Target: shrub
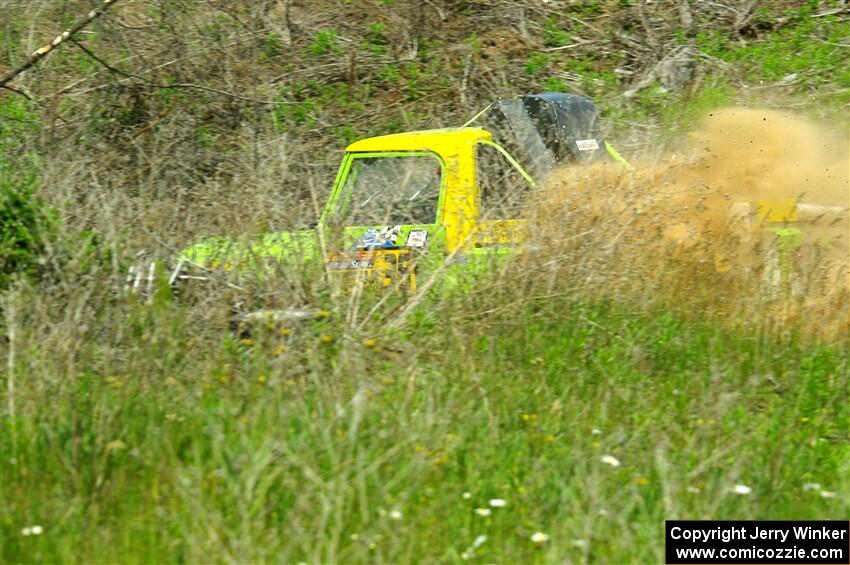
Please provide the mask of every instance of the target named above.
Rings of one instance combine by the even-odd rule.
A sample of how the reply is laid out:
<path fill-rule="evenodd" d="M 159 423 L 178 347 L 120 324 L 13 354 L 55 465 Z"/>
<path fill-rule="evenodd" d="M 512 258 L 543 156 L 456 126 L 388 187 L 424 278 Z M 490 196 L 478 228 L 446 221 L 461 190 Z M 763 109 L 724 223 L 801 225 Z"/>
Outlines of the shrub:
<path fill-rule="evenodd" d="M 40 259 L 53 225 L 53 215 L 42 200 L 32 193 L 35 178 L 33 174 L 30 179 L 14 184 L 0 178 L 0 290 L 4 289 L 17 275 L 30 276 L 37 272 Z"/>

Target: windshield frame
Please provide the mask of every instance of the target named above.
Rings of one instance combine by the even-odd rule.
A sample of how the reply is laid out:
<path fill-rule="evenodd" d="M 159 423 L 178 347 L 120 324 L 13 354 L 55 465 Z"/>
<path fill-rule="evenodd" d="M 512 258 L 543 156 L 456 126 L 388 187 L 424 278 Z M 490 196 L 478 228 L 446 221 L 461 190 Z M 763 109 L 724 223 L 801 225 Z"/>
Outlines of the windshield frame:
<path fill-rule="evenodd" d="M 480 224 L 488 224 L 496 222 L 504 222 L 525 221 L 525 219 L 520 217 L 510 218 L 489 218 L 484 216 L 481 180 L 479 173 L 479 168 L 480 164 L 478 154 L 478 149 L 481 145 L 492 147 L 496 150 L 525 181 L 528 185 L 529 190 L 532 192 L 539 190 L 539 185 L 535 180 L 510 153 L 509 151 L 499 144 L 491 140 L 478 140 L 475 144 L 475 169 L 474 173 L 475 195 L 475 207 L 477 216 L 476 221 Z"/>
<path fill-rule="evenodd" d="M 351 152 L 347 153 L 335 180 L 333 192 L 326 208 L 322 215 L 321 220 L 322 225 L 328 226 L 335 217 L 343 219 L 350 203 L 351 193 L 346 194 L 345 188 L 349 177 L 356 160 L 370 158 L 429 157 L 435 159 L 441 169 L 438 201 L 434 222 L 426 224 L 398 224 L 402 225 L 441 225 L 443 221 L 445 202 L 445 190 L 447 179 L 447 169 L 445 161 L 440 155 L 434 152 L 425 150 L 411 150 L 405 151 Z M 343 227 L 368 227 L 383 226 L 387 224 L 361 225 L 344 223 Z"/>

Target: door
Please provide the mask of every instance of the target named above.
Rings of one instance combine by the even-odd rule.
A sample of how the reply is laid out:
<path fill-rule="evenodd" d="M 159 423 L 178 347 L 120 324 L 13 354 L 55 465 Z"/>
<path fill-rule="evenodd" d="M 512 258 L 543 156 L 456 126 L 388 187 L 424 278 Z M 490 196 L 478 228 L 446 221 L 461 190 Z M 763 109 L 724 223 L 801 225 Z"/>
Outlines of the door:
<path fill-rule="evenodd" d="M 507 151 L 498 144 L 488 141 L 480 141 L 476 146 L 476 184 L 478 192 L 477 204 L 478 214 L 478 229 L 473 247 L 514 246 L 523 241 L 525 237 L 526 222 L 525 218 L 535 184 L 533 180 Z"/>
<path fill-rule="evenodd" d="M 420 254 L 430 251 L 443 251 L 444 237 L 440 220 L 443 210 L 444 164 L 435 154 L 427 152 L 390 152 L 386 153 L 351 153 L 343 169 L 340 186 L 329 221 L 331 231 L 341 235 L 336 239 L 339 247 L 328 257 L 328 267 L 330 271 L 362 272 L 385 287 L 395 281 L 414 286 L 413 264 Z"/>

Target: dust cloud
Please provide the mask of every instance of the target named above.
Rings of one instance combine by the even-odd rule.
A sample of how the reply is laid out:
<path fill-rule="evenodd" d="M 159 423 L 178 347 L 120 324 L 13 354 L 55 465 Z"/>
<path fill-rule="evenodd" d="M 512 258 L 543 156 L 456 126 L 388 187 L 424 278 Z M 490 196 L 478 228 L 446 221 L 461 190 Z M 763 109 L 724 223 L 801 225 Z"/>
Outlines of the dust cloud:
<path fill-rule="evenodd" d="M 647 276 L 670 268 L 674 260 L 685 259 L 686 268 L 680 270 L 688 279 L 703 276 L 721 285 L 725 294 L 735 288 L 750 301 L 755 291 L 769 297 L 794 296 L 799 304 L 821 310 L 834 307 L 838 299 L 844 309 L 850 283 L 850 167 L 847 138 L 803 118 L 779 111 L 732 107 L 713 111 L 689 134 L 683 148 L 648 163 L 634 159 L 632 172 L 612 163 L 560 170 L 549 178 L 531 215 L 542 232 L 563 249 L 581 253 L 584 264 L 589 264 L 585 255 L 603 250 L 617 261 L 604 266 L 623 278 Z M 801 236 L 781 260 L 776 250 L 783 245 L 777 232 L 789 228 L 799 228 Z M 567 233 L 576 233 L 577 228 L 595 243 L 580 250 Z M 575 229 L 563 230 L 565 224 L 572 224 Z"/>

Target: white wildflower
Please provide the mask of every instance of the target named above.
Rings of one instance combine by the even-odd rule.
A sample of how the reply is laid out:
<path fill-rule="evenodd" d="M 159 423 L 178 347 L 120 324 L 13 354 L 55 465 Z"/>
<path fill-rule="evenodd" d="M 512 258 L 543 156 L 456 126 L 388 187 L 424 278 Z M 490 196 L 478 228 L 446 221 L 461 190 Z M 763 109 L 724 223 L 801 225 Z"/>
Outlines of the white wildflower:
<path fill-rule="evenodd" d="M 598 428 L 593 428 L 591 432 L 592 435 L 601 435 L 602 433 L 602 431 Z"/>
<path fill-rule="evenodd" d="M 474 540 L 470 546 L 461 554 L 461 559 L 465 561 L 473 557 L 476 549 L 483 545 L 488 539 L 486 535 L 478 535 Z M 489 515 L 489 509 L 482 509 L 487 510 Z"/>
<path fill-rule="evenodd" d="M 499 508 L 504 507 L 508 504 L 507 503 L 504 499 L 493 499 L 489 500 L 489 502 L 490 507 Z"/>
<path fill-rule="evenodd" d="M 612 455 L 607 454 L 600 457 L 600 461 L 605 464 L 609 465 L 616 468 L 621 465 L 620 461 Z"/>
<path fill-rule="evenodd" d="M 475 508 L 475 513 L 480 516 L 486 517 L 491 515 L 491 510 L 488 508 Z"/>
<path fill-rule="evenodd" d="M 832 491 L 821 490 L 819 494 L 823 498 L 834 498 L 836 495 L 836 493 Z"/>
<path fill-rule="evenodd" d="M 42 534 L 43 530 L 42 526 L 38 525 L 32 525 L 34 526 L 24 527 L 21 531 L 22 536 L 37 536 Z"/>
<path fill-rule="evenodd" d="M 471 497 L 472 496 L 470 492 L 465 492 L 462 494 L 462 498 L 465 500 L 469 500 Z"/>
<path fill-rule="evenodd" d="M 587 541 L 583 539 L 576 539 L 571 541 L 571 545 L 574 547 L 579 548 L 583 548 L 587 546 Z"/>
<path fill-rule="evenodd" d="M 403 516 L 402 512 L 398 509 L 392 509 L 389 514 L 389 518 L 396 521 L 401 520 Z"/>
<path fill-rule="evenodd" d="M 541 544 L 547 542 L 550 538 L 548 535 L 542 532 L 535 532 L 531 537 L 531 541 L 536 544 Z"/>
<path fill-rule="evenodd" d="M 692 494 L 696 494 L 700 492 L 700 490 L 698 487 L 694 486 L 690 486 L 686 487 L 686 489 L 687 492 Z"/>
<path fill-rule="evenodd" d="M 731 490 L 733 493 L 741 495 L 749 495 L 752 491 L 751 487 L 743 484 L 736 484 Z"/>
<path fill-rule="evenodd" d="M 809 491 L 820 491 L 822 486 L 818 483 L 806 483 L 804 484 L 803 485 L 803 490 L 808 492 Z"/>

